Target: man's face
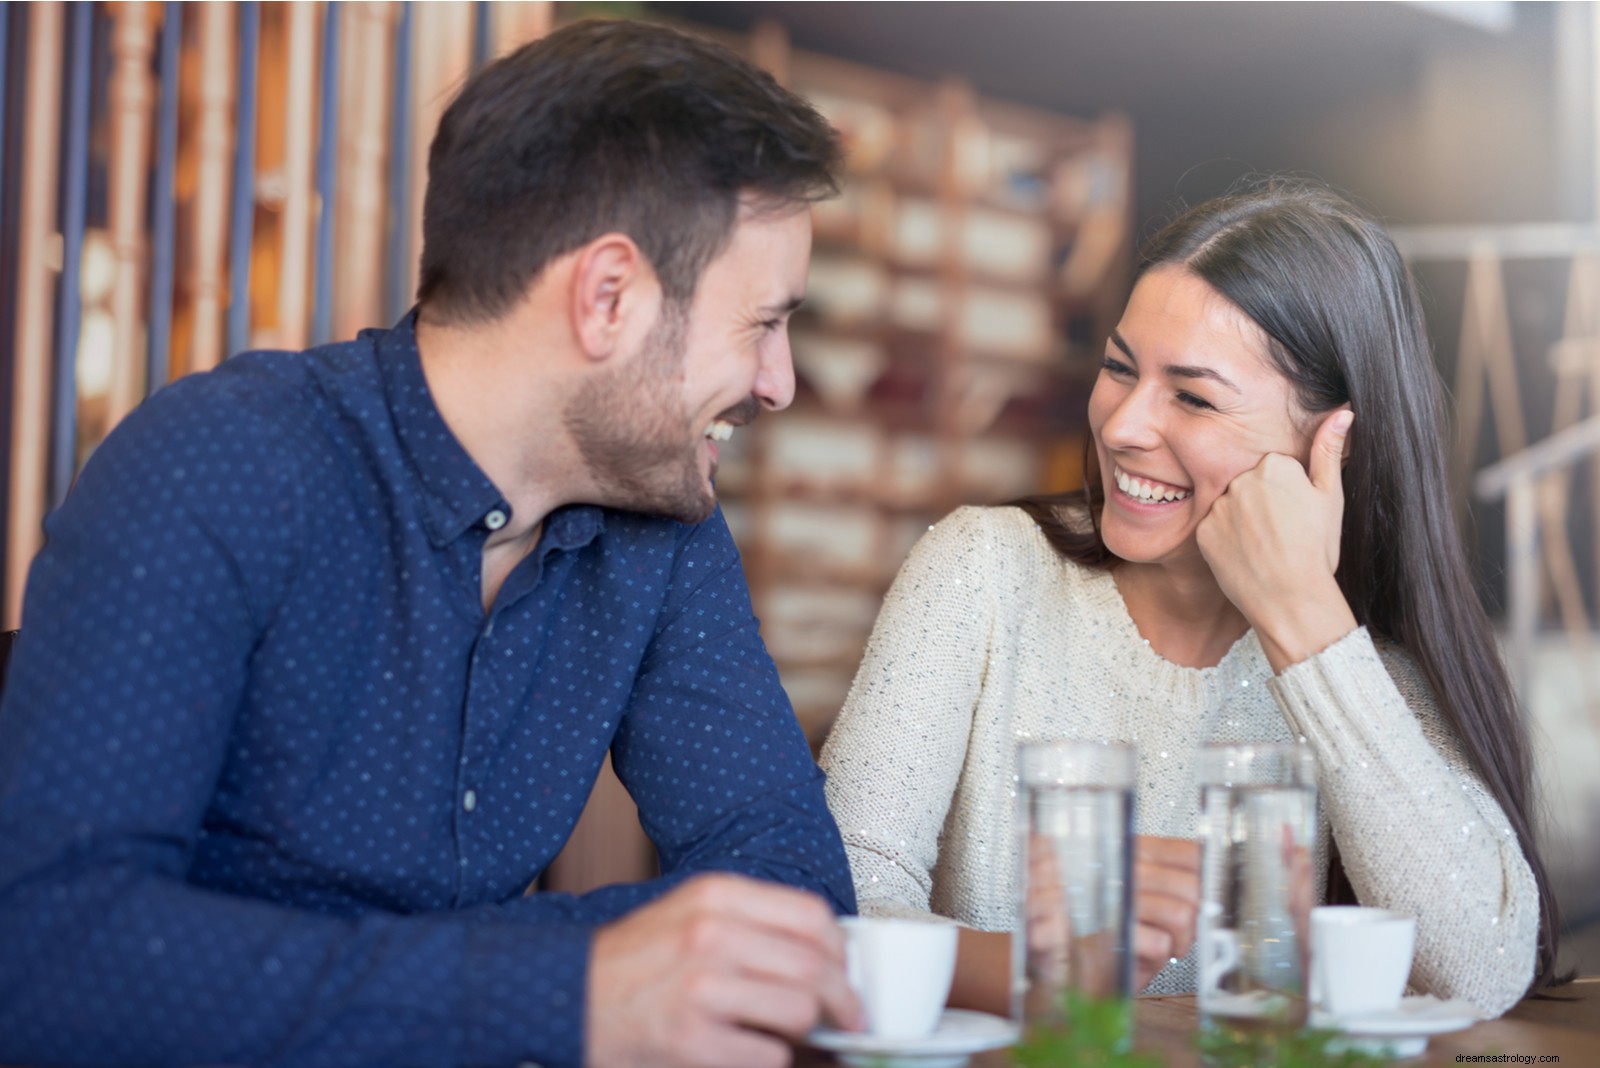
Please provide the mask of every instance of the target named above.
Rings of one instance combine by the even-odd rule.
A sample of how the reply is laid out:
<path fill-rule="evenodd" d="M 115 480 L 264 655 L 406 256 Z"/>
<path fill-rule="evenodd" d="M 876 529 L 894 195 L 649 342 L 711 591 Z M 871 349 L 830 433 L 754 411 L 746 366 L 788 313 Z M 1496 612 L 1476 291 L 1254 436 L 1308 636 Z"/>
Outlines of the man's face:
<path fill-rule="evenodd" d="M 743 208 L 728 246 L 703 272 L 688 311 L 667 305 L 633 357 L 594 379 L 569 403 L 564 419 L 606 504 L 695 524 L 713 512 L 716 498 L 711 484 L 718 460 L 718 444 L 765 409 L 776 411 L 788 406 L 794 396 L 794 377 L 787 331 L 788 318 L 803 296 L 811 243 L 810 211 L 803 208 L 768 214 Z"/>

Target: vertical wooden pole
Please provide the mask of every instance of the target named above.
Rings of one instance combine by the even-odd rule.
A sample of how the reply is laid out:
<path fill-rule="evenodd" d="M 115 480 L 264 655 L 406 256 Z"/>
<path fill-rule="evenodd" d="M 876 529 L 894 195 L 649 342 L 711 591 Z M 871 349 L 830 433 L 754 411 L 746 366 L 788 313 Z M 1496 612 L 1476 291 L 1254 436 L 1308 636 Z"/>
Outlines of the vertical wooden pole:
<path fill-rule="evenodd" d="M 110 91 L 113 115 L 108 211 L 114 260 L 111 308 L 114 325 L 114 360 L 106 423 L 108 433 L 144 396 L 146 366 L 144 347 L 144 286 L 146 267 L 145 225 L 151 129 L 154 95 L 150 67 L 155 45 L 153 4 L 139 0 L 128 0 L 113 8 L 112 50 L 115 62 Z"/>
<path fill-rule="evenodd" d="M 29 12 L 29 56 L 24 118 L 19 233 L 17 318 L 14 357 L 13 423 L 4 627 L 11 630 L 20 625 L 23 592 L 28 569 L 41 543 L 46 500 L 46 473 L 48 464 L 51 345 L 54 324 L 51 309 L 56 260 L 57 170 L 62 85 L 63 5 L 57 0 L 33 4 Z"/>
<path fill-rule="evenodd" d="M 1525 708 L 1531 695 L 1531 676 L 1534 638 L 1538 621 L 1538 595 L 1539 561 L 1537 505 L 1535 486 L 1527 475 L 1519 475 L 1509 486 L 1507 499 L 1506 532 L 1510 669 Z"/>
<path fill-rule="evenodd" d="M 389 325 L 383 299 L 386 211 L 389 152 L 391 94 L 370 92 L 370 86 L 392 86 L 390 65 L 396 8 L 390 3 L 362 3 L 352 8 L 344 54 L 348 71 L 343 83 L 349 88 L 339 129 L 337 261 L 341 267 L 333 283 L 335 331 L 340 338 L 350 337 L 364 327 Z"/>
<path fill-rule="evenodd" d="M 223 314 L 224 264 L 227 250 L 229 185 L 234 143 L 233 110 L 234 72 L 234 7 L 228 3 L 200 4 L 197 11 L 200 58 L 200 104 L 197 139 L 199 155 L 197 184 L 193 205 L 194 218 L 190 286 L 193 320 L 193 334 L 187 366 L 188 371 L 202 371 L 216 366 L 223 356 Z"/>
<path fill-rule="evenodd" d="M 527 2 L 497 4 L 491 24 L 491 32 L 493 40 L 493 58 L 497 58 L 547 34 L 551 27 L 553 4 L 548 0 L 527 0 Z"/>
<path fill-rule="evenodd" d="M 415 294 L 418 278 L 417 259 L 423 248 L 422 212 L 425 195 L 428 153 L 442 115 L 470 72 L 473 5 L 445 3 L 435 0 L 423 0 L 413 5 L 416 40 L 427 44 L 413 52 L 415 106 L 411 145 L 411 196 L 407 225 L 413 254 L 406 266 L 409 292 Z"/>
<path fill-rule="evenodd" d="M 285 118 L 284 193 L 281 217 L 277 322 L 279 344 L 288 349 L 305 348 L 308 335 L 308 296 L 310 291 L 313 147 L 316 135 L 317 7 L 313 0 L 292 0 L 287 10 L 287 65 Z"/>

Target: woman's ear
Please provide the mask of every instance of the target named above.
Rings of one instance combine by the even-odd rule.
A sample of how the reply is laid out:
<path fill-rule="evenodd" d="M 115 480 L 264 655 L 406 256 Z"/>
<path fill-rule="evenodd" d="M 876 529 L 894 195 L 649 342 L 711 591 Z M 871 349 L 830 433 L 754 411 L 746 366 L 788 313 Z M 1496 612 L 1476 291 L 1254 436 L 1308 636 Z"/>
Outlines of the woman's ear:
<path fill-rule="evenodd" d="M 607 233 L 581 248 L 573 265 L 570 314 L 574 333 L 585 356 L 596 362 L 609 359 L 617 353 L 624 339 L 653 321 L 660 302 L 660 289 L 653 270 L 634 241 L 622 233 Z"/>

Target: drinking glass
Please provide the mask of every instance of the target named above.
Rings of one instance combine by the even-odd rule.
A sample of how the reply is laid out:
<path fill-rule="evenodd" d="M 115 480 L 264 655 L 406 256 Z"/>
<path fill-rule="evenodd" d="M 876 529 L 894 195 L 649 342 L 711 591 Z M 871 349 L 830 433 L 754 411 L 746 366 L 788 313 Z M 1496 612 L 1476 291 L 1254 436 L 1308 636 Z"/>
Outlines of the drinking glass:
<path fill-rule="evenodd" d="M 1305 1024 L 1309 917 L 1313 902 L 1311 859 L 1316 807 L 1315 760 L 1309 749 L 1299 744 L 1207 745 L 1201 752 L 1202 901 L 1198 924 L 1199 1004 L 1203 1026 L 1241 1040 L 1254 1031 L 1295 1029 Z"/>
<path fill-rule="evenodd" d="M 1125 1044 L 1131 1040 L 1131 1003 L 1134 962 L 1132 938 L 1134 749 L 1127 745 L 1087 741 L 1025 743 L 1019 750 L 1019 854 L 1022 859 L 1020 944 L 1013 956 L 1019 965 L 1024 1018 L 1028 1024 L 1066 1024 L 1074 999 L 1114 999 L 1124 1004 Z"/>

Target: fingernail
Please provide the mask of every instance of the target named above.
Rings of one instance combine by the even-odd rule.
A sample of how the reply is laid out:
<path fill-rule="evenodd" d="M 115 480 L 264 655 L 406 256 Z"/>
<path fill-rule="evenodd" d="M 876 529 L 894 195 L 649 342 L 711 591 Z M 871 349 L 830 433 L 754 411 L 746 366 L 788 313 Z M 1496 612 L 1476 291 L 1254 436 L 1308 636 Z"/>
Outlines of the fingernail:
<path fill-rule="evenodd" d="M 1354 413 L 1351 411 L 1345 411 L 1335 417 L 1334 431 L 1342 435 L 1346 433 L 1352 425 L 1354 418 Z"/>

